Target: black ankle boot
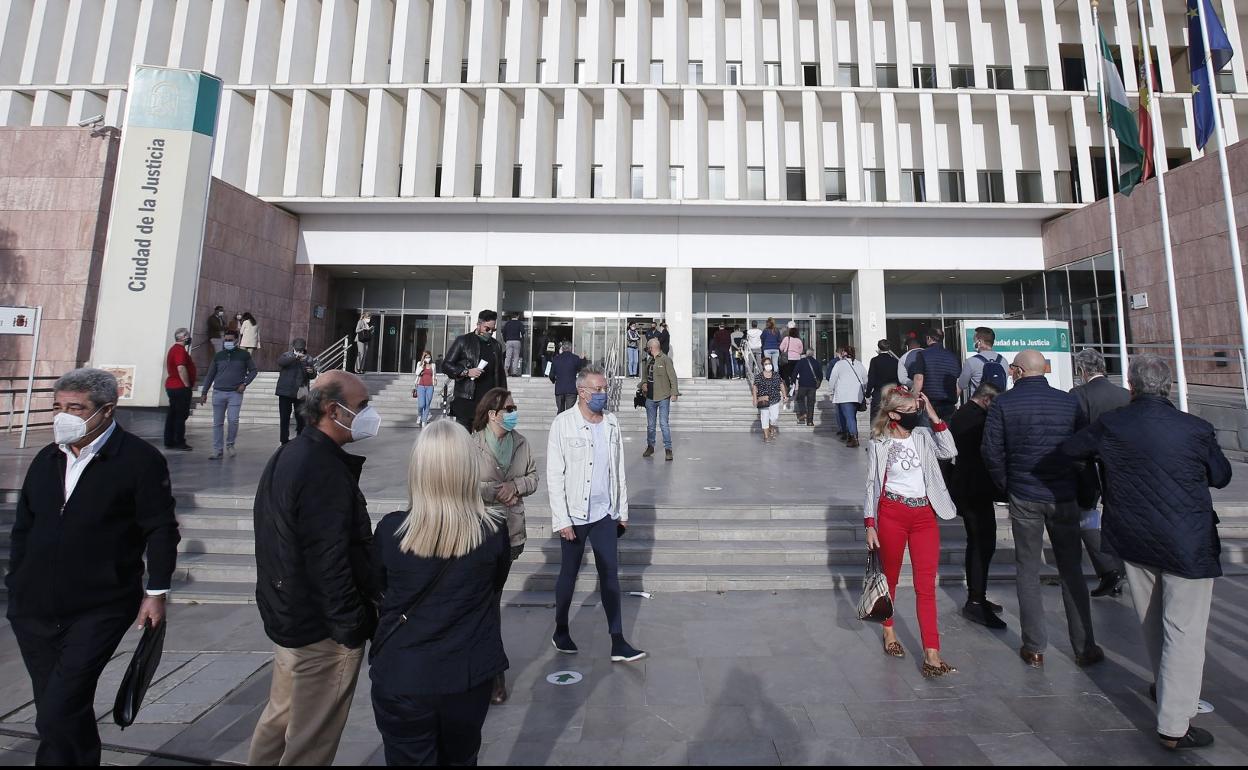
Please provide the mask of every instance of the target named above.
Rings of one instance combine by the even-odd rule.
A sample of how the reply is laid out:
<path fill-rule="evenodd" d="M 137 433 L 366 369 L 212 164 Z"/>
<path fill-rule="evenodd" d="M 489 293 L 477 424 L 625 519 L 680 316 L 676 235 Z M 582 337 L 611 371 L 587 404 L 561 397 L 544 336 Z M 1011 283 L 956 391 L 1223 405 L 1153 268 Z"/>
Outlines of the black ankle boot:
<path fill-rule="evenodd" d="M 1101 576 L 1099 585 L 1091 591 L 1091 597 L 1119 597 L 1123 592 L 1123 575 L 1116 571 L 1111 571 Z"/>

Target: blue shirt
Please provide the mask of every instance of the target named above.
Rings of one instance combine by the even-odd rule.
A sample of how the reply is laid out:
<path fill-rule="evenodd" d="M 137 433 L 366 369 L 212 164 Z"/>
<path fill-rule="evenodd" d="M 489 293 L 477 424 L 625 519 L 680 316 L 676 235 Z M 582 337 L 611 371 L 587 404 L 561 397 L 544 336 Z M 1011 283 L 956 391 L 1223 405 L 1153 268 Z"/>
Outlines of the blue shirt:
<path fill-rule="evenodd" d="M 593 449 L 589 507 L 587 524 L 612 516 L 610 493 L 610 446 L 608 429 L 605 419 L 597 423 L 589 423 L 591 430 Z"/>
<path fill-rule="evenodd" d="M 762 348 L 765 350 L 778 350 L 781 342 L 781 336 L 778 331 L 763 329 L 761 337 Z"/>

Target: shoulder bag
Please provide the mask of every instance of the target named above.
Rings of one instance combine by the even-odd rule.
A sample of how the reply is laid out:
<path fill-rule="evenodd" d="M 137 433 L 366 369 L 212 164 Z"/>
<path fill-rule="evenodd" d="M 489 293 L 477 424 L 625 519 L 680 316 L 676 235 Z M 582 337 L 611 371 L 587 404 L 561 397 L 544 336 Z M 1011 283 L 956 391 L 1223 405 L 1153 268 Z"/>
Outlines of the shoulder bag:
<path fill-rule="evenodd" d="M 370 661 L 374 658 L 387 641 L 407 622 L 409 614 L 415 610 L 435 588 L 444 576 L 455 559 L 451 558 L 445 561 L 431 582 L 420 592 L 400 615 L 396 623 L 383 635 L 372 642 L 369 654 Z"/>
<path fill-rule="evenodd" d="M 855 377 L 860 382 L 861 393 L 865 394 L 866 390 L 865 384 L 862 379 L 858 374 L 857 370 L 854 366 L 855 361 L 853 360 L 845 359 Z M 856 408 L 857 412 L 866 412 L 868 407 L 865 398 L 864 398 L 857 403 Z"/>

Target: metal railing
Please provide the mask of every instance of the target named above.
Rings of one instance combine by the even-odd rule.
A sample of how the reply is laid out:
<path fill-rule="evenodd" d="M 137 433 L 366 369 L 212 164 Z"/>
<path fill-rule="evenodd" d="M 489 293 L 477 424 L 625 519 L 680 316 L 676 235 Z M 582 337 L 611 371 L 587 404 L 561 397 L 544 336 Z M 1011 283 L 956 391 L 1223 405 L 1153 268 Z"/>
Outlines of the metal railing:
<path fill-rule="evenodd" d="M 620 359 L 618 346 L 613 344 L 608 347 L 604 360 L 604 370 L 608 384 L 608 409 L 613 412 L 618 411 L 622 390 L 624 375 L 620 373 Z"/>
<path fill-rule="evenodd" d="M 25 413 L 25 405 L 26 385 L 29 380 L 28 376 L 13 376 L 9 377 L 0 377 L 0 382 L 7 386 L 0 388 L 0 397 L 8 396 L 8 406 L 6 434 L 22 427 L 21 415 Z M 53 387 L 36 387 L 31 390 L 32 396 L 42 394 L 49 394 L 54 392 Z M 59 378 L 54 376 L 37 376 L 33 378 L 36 383 L 45 382 L 51 385 Z M 28 428 L 48 427 L 53 423 L 50 419 L 46 422 L 29 422 Z M 33 408 L 29 410 L 30 415 L 52 413 L 52 407 L 38 409 Z M 20 385 L 14 388 L 14 384 Z"/>
<path fill-rule="evenodd" d="M 1243 346 L 1232 344 L 1200 344 L 1182 343 L 1184 362 L 1194 362 L 1213 363 L 1216 368 L 1225 368 L 1229 370 L 1237 364 L 1241 391 L 1243 396 L 1245 408 L 1248 408 L 1248 363 Z M 1150 354 L 1167 361 L 1173 369 L 1175 356 L 1174 347 L 1171 343 L 1128 343 L 1128 355 Z M 1073 347 L 1072 355 L 1085 348 L 1097 349 L 1113 365 L 1108 368 L 1116 368 L 1125 382 L 1126 374 L 1122 369 L 1117 343 L 1076 344 Z M 1208 374 L 1208 372 L 1188 372 L 1189 383 L 1193 375 Z"/>
<path fill-rule="evenodd" d="M 351 345 L 351 334 L 347 334 L 333 343 L 318 355 L 314 356 L 314 363 L 319 374 L 336 369 L 346 369 L 347 360 Z"/>

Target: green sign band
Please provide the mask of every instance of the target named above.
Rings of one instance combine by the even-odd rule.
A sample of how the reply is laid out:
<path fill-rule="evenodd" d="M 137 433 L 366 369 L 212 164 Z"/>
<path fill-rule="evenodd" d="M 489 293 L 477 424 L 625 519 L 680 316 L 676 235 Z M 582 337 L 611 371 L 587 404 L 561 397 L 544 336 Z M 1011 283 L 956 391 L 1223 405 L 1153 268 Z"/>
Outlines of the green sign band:
<path fill-rule="evenodd" d="M 209 137 L 214 136 L 218 105 L 222 88 L 221 79 L 196 71 L 145 66 L 135 67 L 132 89 L 130 93 L 127 120 L 129 126 L 194 132 Z"/>

